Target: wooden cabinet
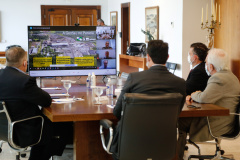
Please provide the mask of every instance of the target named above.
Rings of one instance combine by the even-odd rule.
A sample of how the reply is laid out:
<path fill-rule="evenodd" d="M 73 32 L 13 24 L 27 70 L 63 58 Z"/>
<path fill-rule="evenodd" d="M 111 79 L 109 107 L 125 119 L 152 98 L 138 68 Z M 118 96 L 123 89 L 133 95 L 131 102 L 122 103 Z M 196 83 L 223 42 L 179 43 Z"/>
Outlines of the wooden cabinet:
<path fill-rule="evenodd" d="M 144 57 L 139 57 L 126 55 L 120 54 L 119 56 L 120 70 L 121 74 L 123 72 L 129 73 L 134 72 L 138 72 L 140 67 L 141 68 L 143 68 L 141 69 L 146 70 L 148 69 L 146 65 L 146 58 Z"/>
<path fill-rule="evenodd" d="M 0 57 L 5 57 L 5 52 L 0 52 Z"/>
<path fill-rule="evenodd" d="M 75 23 L 77 23 L 81 26 L 96 26 L 97 24 L 97 19 L 101 18 L 101 6 L 56 6 L 42 5 L 41 8 L 41 17 L 42 25 L 59 26 L 66 26 L 75 25 Z"/>

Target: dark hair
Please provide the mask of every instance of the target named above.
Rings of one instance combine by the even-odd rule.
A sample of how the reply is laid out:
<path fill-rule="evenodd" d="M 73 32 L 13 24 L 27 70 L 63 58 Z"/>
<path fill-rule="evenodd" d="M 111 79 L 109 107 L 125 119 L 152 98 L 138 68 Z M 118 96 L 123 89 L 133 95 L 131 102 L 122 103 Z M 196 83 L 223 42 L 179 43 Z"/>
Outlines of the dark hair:
<path fill-rule="evenodd" d="M 197 55 L 200 61 L 204 62 L 207 56 L 209 50 L 206 45 L 200 42 L 196 43 L 191 44 L 191 46 L 189 47 L 193 48 L 193 51 L 195 55 Z"/>
<path fill-rule="evenodd" d="M 161 40 L 152 40 L 148 42 L 148 45 L 147 52 L 151 58 L 153 62 L 153 63 L 158 64 L 165 64 L 168 58 L 168 43 L 166 43 Z"/>

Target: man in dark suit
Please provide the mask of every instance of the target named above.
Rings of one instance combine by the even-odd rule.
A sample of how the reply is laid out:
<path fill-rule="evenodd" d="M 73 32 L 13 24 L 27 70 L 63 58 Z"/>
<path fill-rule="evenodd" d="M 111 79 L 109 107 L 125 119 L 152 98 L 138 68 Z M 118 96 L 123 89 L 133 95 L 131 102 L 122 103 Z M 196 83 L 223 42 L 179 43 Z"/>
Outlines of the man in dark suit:
<path fill-rule="evenodd" d="M 52 100 L 49 94 L 41 89 L 36 85 L 36 79 L 29 76 L 25 73 L 27 69 L 27 54 L 22 48 L 18 46 L 19 47 L 13 47 L 6 50 L 6 65 L 7 65 L 5 69 L 0 70 L 0 99 L 6 102 L 9 112 L 13 120 L 18 120 L 35 116 L 40 115 L 44 117 L 44 125 L 41 139 L 40 143 L 32 147 L 29 160 L 48 160 L 54 154 L 60 155 L 65 147 L 65 141 L 58 141 L 58 144 L 56 145 L 57 140 L 53 138 L 54 134 L 53 133 L 56 126 L 45 117 L 40 110 L 39 106 L 44 107 L 50 106 Z M 32 124 L 28 125 L 23 123 L 24 129 L 19 126 L 14 134 L 14 140 L 21 146 L 25 146 L 27 142 L 31 141 L 31 139 L 35 139 L 40 134 L 33 131 L 38 129 L 39 124 Z M 24 138 L 21 136 L 27 134 L 30 136 Z"/>
<path fill-rule="evenodd" d="M 208 49 L 205 44 L 201 43 L 193 43 L 192 45 L 191 43 L 190 49 L 188 55 L 188 61 L 192 66 L 192 68 L 187 78 L 186 83 L 186 91 L 187 95 L 192 95 L 190 94 L 196 91 L 202 91 L 206 88 L 207 82 L 209 78 L 205 70 L 205 59 L 207 55 L 208 51 Z"/>
<path fill-rule="evenodd" d="M 168 44 L 160 40 L 153 40 L 148 43 L 147 54 L 147 65 L 149 70 L 134 73 L 130 73 L 118 99 L 117 103 L 114 109 L 113 113 L 119 120 L 121 119 L 122 103 L 122 99 L 125 93 L 138 93 L 155 94 L 153 95 L 164 93 L 179 93 L 183 95 L 182 104 L 179 109 L 179 113 L 181 112 L 183 105 L 185 101 L 186 91 L 186 85 L 184 80 L 174 75 L 168 71 L 165 65 L 168 58 Z M 118 123 L 110 151 L 113 152 L 113 158 L 116 159 L 118 158 L 118 131 L 122 124 Z"/>

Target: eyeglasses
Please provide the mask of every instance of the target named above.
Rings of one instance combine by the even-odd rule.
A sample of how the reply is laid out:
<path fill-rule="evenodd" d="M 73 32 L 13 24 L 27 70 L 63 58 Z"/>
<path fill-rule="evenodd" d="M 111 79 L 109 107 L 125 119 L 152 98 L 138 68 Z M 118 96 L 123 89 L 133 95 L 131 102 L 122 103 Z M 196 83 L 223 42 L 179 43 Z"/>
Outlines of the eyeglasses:
<path fill-rule="evenodd" d="M 7 46 L 5 51 L 6 51 L 11 48 L 16 47 L 18 47 L 23 48 L 19 45 L 9 45 L 11 46 Z"/>

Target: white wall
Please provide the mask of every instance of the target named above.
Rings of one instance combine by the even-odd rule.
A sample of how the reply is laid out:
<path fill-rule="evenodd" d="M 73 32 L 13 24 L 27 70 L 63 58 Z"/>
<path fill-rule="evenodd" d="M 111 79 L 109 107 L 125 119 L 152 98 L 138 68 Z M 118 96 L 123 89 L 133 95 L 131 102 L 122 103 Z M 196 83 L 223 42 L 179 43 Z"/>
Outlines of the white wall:
<path fill-rule="evenodd" d="M 191 43 L 200 42 L 205 43 L 205 36 L 207 35 L 207 31 L 201 29 L 201 18 L 202 6 L 204 9 L 204 19 L 205 21 L 206 5 L 208 2 L 209 14 L 210 10 L 211 0 L 146 0 L 115 0 L 113 4 L 113 0 L 108 0 L 108 14 L 110 14 L 110 11 L 118 11 L 118 24 L 121 24 L 121 3 L 130 2 L 130 20 L 131 26 L 130 31 L 131 35 L 130 36 L 131 42 L 144 42 L 144 35 L 141 31 L 141 29 L 145 29 L 145 8 L 153 6 L 159 6 L 159 39 L 163 40 L 169 44 L 169 62 L 173 62 L 178 64 L 178 67 L 175 73 L 176 76 L 182 77 L 186 79 L 190 69 L 190 66 L 187 61 L 187 54 Z M 121 54 L 121 40 L 118 36 L 118 54 Z M 121 27 L 122 26 L 118 25 L 118 31 L 121 32 Z M 108 23 L 111 21 L 108 15 Z M 171 22 L 173 22 L 173 27 L 171 26 Z M 210 19 L 210 13 L 209 16 Z"/>
<path fill-rule="evenodd" d="M 30 25 L 41 25 L 41 5 L 101 5 L 101 15 L 102 19 L 106 19 L 110 15 L 107 13 L 108 7 L 108 1 L 106 0 L 0 0 L 0 51 L 4 51 L 6 47 L 7 46 L 15 44 L 21 45 L 26 51 L 27 47 L 27 26 Z"/>
<path fill-rule="evenodd" d="M 210 19 L 211 7 L 211 1 L 209 0 L 183 0 L 183 39 L 182 37 L 183 42 L 183 46 L 182 55 L 183 59 L 182 63 L 183 73 L 183 78 L 186 78 L 188 74 L 190 69 L 190 65 L 187 61 L 187 55 L 191 44 L 196 42 L 200 42 L 205 43 L 206 41 L 207 30 L 202 30 L 201 28 L 201 24 L 202 8 L 202 6 L 204 10 L 204 14 L 203 19 L 205 23 L 206 19 L 206 5 L 208 2 L 208 7 L 209 11 L 208 12 L 209 16 L 208 19 Z"/>
<path fill-rule="evenodd" d="M 153 6 L 159 6 L 159 38 L 163 40 L 169 44 L 169 54 L 170 56 L 168 61 L 180 64 L 182 63 L 182 8 L 182 4 L 183 4 L 182 0 L 128 0 L 130 1 L 122 0 L 114 0 L 114 4 L 112 0 L 108 0 L 108 15 L 112 11 L 118 11 L 118 31 L 121 32 L 121 3 L 131 2 L 130 3 L 130 43 L 139 42 L 145 42 L 145 35 L 141 31 L 141 29 L 145 30 L 145 8 Z M 118 36 L 117 41 L 118 46 L 117 53 L 121 55 L 121 40 Z M 179 68 L 175 73 L 176 75 L 181 77 L 183 72 Z M 108 16 L 108 25 L 110 22 L 110 16 Z M 174 27 L 170 26 L 172 21 L 174 23 Z"/>
<path fill-rule="evenodd" d="M 0 51 L 4 51 L 7 45 L 18 44 L 27 50 L 27 25 L 41 25 L 41 16 L 40 5 L 101 5 L 101 15 L 106 24 L 110 24 L 110 11 L 118 11 L 118 31 L 121 32 L 121 3 L 130 2 L 130 15 L 131 23 L 130 32 L 131 42 L 145 42 L 145 37 L 141 30 L 141 29 L 145 29 L 145 7 L 159 6 L 159 38 L 163 40 L 169 44 L 169 62 L 173 62 L 179 64 L 179 66 L 175 73 L 177 76 L 185 78 L 187 77 L 190 68 L 187 62 L 187 54 L 191 43 L 198 42 L 205 42 L 206 31 L 201 30 L 200 26 L 201 22 L 201 8 L 204 7 L 204 18 L 205 14 L 206 2 L 209 6 L 209 14 L 210 10 L 211 0 L 86 0 L 20 0 L 0 0 L 0 39 L 7 42 L 0 43 Z M 121 40 L 117 35 L 117 53 L 121 55 Z M 174 27 L 170 26 L 172 21 L 174 23 Z"/>

